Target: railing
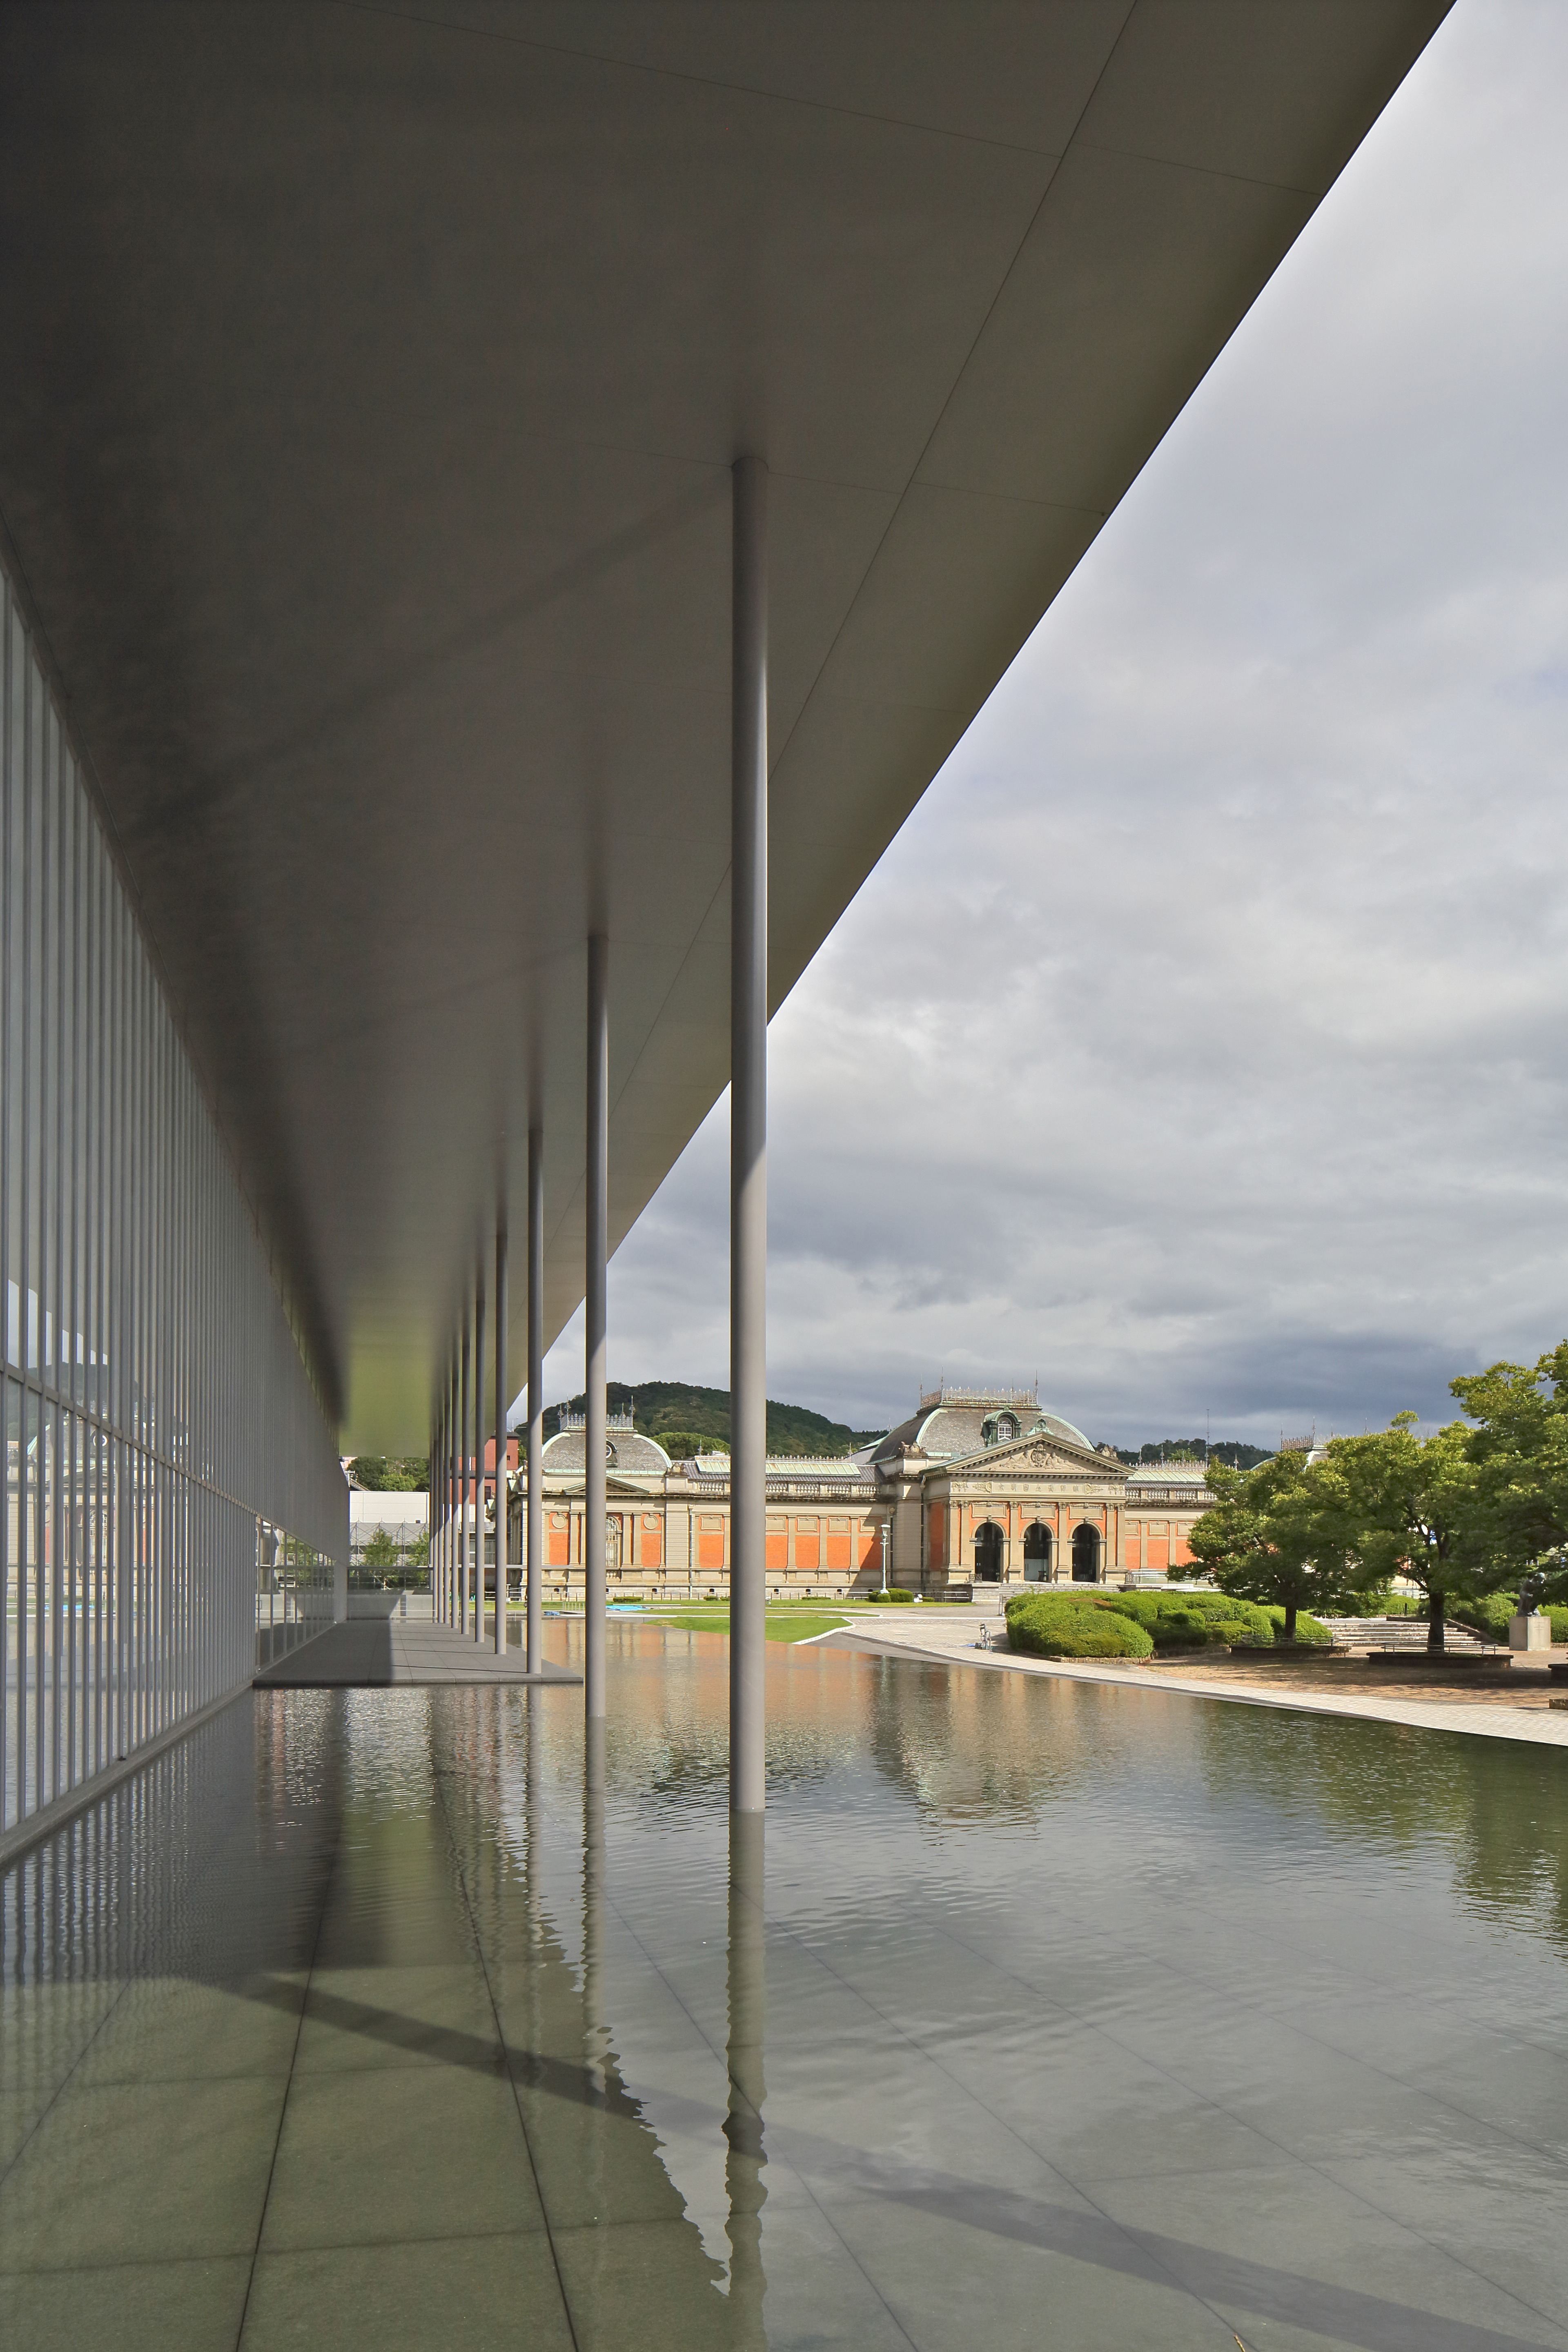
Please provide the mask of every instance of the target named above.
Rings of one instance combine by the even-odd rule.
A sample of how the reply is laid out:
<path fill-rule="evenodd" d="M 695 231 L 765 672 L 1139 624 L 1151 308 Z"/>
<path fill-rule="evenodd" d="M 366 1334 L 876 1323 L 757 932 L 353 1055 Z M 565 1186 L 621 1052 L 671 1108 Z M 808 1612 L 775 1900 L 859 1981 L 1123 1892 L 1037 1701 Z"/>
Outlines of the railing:
<path fill-rule="evenodd" d="M 877 1501 L 880 1491 L 876 1483 L 869 1480 L 805 1480 L 767 1479 L 765 1488 L 767 1500 L 840 1501 Z M 719 1500 L 729 1496 L 731 1482 L 729 1474 L 699 1473 L 688 1475 L 688 1486 L 708 1500 Z"/>
<path fill-rule="evenodd" d="M 769 1481 L 765 1489 L 769 1499 L 876 1500 L 879 1490 L 872 1483 L 858 1481 L 826 1481 L 822 1482 Z"/>
<path fill-rule="evenodd" d="M 923 1412 L 946 1404 L 971 1409 L 984 1407 L 1038 1407 L 1037 1382 L 1028 1388 L 967 1388 L 943 1383 L 935 1391 L 921 1395 L 919 1409 Z"/>

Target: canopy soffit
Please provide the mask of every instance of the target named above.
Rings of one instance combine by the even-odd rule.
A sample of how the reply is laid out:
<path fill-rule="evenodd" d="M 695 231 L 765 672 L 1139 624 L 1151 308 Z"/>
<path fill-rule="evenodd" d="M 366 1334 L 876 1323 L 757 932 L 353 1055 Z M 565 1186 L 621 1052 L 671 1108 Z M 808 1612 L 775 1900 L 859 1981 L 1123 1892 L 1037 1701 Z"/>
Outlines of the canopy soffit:
<path fill-rule="evenodd" d="M 352 1451 L 417 1451 L 463 1292 L 488 1255 L 499 1202 L 518 1234 L 530 1117 L 546 1132 L 547 1341 L 582 1296 L 585 933 L 611 936 L 611 1246 L 625 1234 L 725 1085 L 728 1055 L 729 466 L 755 450 L 772 470 L 772 1001 L 786 993 L 1442 16 L 1441 0 L 907 0 L 896 8 L 763 0 L 624 4 L 63 7 L 16 0 L 0 15 L 0 293 L 9 359 L 0 389 L 0 508 L 16 564 L 192 1047 Z"/>

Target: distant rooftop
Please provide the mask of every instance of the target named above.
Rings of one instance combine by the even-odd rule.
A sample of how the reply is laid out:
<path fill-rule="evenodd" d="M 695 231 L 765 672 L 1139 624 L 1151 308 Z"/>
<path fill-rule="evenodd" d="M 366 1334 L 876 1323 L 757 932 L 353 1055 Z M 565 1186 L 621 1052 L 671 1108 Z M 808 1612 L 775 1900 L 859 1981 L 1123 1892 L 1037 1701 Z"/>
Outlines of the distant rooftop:
<path fill-rule="evenodd" d="M 630 1408 L 612 1408 L 606 1411 L 605 1426 L 608 1431 L 632 1431 L 634 1427 L 634 1411 Z M 569 1412 L 563 1409 L 558 1415 L 558 1433 L 585 1430 L 585 1413 Z"/>

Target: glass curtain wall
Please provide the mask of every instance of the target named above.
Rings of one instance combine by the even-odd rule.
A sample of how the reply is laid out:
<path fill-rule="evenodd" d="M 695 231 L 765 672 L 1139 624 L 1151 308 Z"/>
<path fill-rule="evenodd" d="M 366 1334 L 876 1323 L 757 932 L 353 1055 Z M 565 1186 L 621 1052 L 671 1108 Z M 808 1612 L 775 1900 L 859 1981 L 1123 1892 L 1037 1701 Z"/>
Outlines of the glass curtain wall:
<path fill-rule="evenodd" d="M 347 1556 L 347 1494 L 334 1443 L 261 1243 L 175 1028 L 9 582 L 0 572 L 0 1244 L 4 1257 L 5 1506 L 0 1523 L 0 1833 L 248 1679 L 257 1661 L 317 1632 L 331 1615 L 333 1561 Z"/>

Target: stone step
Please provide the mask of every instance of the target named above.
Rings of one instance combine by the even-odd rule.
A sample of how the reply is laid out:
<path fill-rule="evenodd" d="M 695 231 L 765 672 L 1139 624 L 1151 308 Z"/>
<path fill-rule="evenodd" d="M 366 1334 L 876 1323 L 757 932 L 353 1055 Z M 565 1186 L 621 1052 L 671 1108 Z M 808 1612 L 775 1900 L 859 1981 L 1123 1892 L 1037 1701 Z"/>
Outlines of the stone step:
<path fill-rule="evenodd" d="M 1426 1650 L 1430 1628 L 1423 1619 L 1352 1618 L 1332 1617 L 1322 1620 L 1337 1641 L 1356 1648 Z M 1487 1643 L 1470 1629 L 1448 1622 L 1445 1627 L 1445 1647 L 1455 1651 L 1474 1650 L 1498 1645 Z"/>

